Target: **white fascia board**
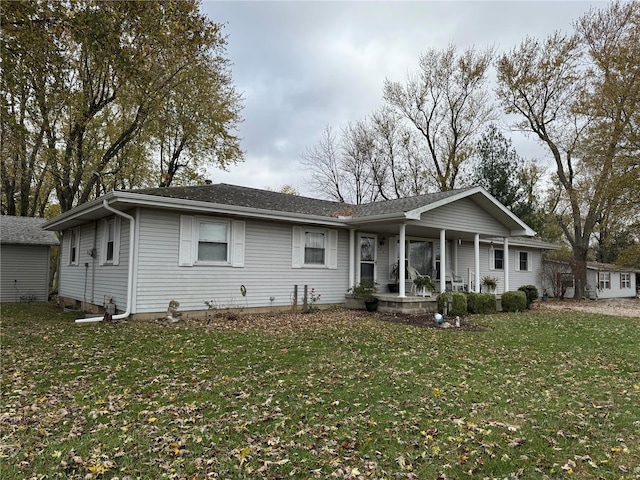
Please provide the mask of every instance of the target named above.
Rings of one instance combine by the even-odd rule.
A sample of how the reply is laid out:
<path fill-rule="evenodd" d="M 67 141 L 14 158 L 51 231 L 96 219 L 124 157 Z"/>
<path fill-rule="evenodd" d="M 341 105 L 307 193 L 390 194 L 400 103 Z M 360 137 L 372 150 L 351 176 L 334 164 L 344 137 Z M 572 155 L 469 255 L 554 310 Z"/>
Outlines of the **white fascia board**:
<path fill-rule="evenodd" d="M 411 218 L 405 212 L 401 213 L 382 214 L 369 216 L 355 217 L 348 219 L 346 223 L 350 225 L 357 225 L 373 223 L 377 223 L 381 221 L 386 221 L 390 220 L 403 221 Z"/>
<path fill-rule="evenodd" d="M 104 209 L 103 204 L 103 200 L 105 199 L 109 200 L 114 197 L 114 192 L 110 192 L 104 196 L 76 207 L 46 222 L 41 227 L 46 230 L 57 231 L 64 229 L 59 228 L 60 226 L 90 213 L 96 212 Z"/>
<path fill-rule="evenodd" d="M 195 212 L 222 214 L 297 223 L 313 224 L 340 227 L 345 227 L 345 221 L 323 216 L 284 212 L 277 212 L 248 207 L 214 203 L 151 195 L 133 194 L 129 192 L 118 192 L 115 197 L 117 201 L 142 206 L 170 209 L 183 211 L 187 210 Z"/>

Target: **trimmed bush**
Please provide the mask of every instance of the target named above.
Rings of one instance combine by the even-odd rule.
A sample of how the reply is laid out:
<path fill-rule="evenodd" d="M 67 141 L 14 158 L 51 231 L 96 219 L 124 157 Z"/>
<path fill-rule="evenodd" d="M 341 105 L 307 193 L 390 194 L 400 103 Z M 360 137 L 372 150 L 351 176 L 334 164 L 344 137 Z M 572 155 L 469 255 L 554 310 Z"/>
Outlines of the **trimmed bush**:
<path fill-rule="evenodd" d="M 476 293 L 472 292 L 472 293 L 467 294 L 467 308 L 469 313 L 475 314 L 479 314 L 496 313 L 496 300 L 495 295 L 486 293 Z"/>
<path fill-rule="evenodd" d="M 450 294 L 452 298 L 452 303 L 451 310 L 447 313 L 448 315 L 463 316 L 467 313 L 467 298 L 466 294 L 458 292 L 447 292 L 441 293 L 438 297 L 438 310 L 440 313 L 444 313 L 444 308 Z"/>
<path fill-rule="evenodd" d="M 502 294 L 502 307 L 503 311 L 508 312 L 521 312 L 526 310 L 527 304 L 527 298 L 525 292 L 521 291 L 509 291 Z"/>
<path fill-rule="evenodd" d="M 518 291 L 523 291 L 526 295 L 526 309 L 530 309 L 532 303 L 537 300 L 539 296 L 537 288 L 535 285 L 525 285 L 518 288 Z"/>

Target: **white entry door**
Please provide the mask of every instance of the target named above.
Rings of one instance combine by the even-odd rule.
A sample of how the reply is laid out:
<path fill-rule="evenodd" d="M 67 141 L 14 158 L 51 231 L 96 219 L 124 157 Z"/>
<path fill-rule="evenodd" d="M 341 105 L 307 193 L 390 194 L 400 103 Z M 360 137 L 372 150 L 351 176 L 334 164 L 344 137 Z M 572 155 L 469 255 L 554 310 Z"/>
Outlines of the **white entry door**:
<path fill-rule="evenodd" d="M 362 234 L 360 237 L 360 258 L 359 277 L 359 281 L 367 280 L 375 282 L 376 274 L 377 236 Z"/>

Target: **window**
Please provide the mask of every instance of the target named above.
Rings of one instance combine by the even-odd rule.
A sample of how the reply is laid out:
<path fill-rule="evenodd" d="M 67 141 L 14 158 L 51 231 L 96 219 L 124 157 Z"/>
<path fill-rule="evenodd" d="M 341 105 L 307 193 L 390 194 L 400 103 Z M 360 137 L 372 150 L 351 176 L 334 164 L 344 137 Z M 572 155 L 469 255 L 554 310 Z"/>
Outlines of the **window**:
<path fill-rule="evenodd" d="M 495 249 L 494 252 L 494 269 L 499 270 L 505 269 L 504 268 L 504 250 L 499 249 Z"/>
<path fill-rule="evenodd" d="M 208 262 L 227 263 L 229 260 L 228 254 L 229 250 L 228 246 L 229 240 L 228 236 L 229 232 L 228 223 L 223 222 L 198 221 L 198 228 L 197 260 L 200 262 Z"/>
<path fill-rule="evenodd" d="M 307 231 L 305 235 L 304 265 L 325 265 L 325 233 Z"/>
<path fill-rule="evenodd" d="M 489 250 L 489 270 L 504 270 L 504 249 L 496 249 L 492 244 Z"/>
<path fill-rule="evenodd" d="M 611 280 L 610 273 L 608 272 L 600 272 L 599 275 L 599 287 L 601 290 L 604 289 L 610 289 L 611 287 Z"/>
<path fill-rule="evenodd" d="M 180 233 L 178 255 L 178 266 L 191 267 L 195 265 L 210 266 L 227 266 L 239 268 L 244 267 L 245 245 L 245 222 L 240 220 L 226 221 L 202 216 L 180 215 Z"/>
<path fill-rule="evenodd" d="M 331 230 L 315 228 L 309 228 L 298 226 L 292 226 L 292 268 L 320 268 L 337 269 L 338 234 L 338 230 Z"/>
<path fill-rule="evenodd" d="M 78 265 L 79 259 L 80 237 L 80 231 L 78 227 L 74 229 L 70 230 L 69 241 L 69 248 L 68 265 Z"/>
<path fill-rule="evenodd" d="M 624 289 L 629 288 L 631 288 L 631 274 L 627 272 L 628 273 L 620 273 L 620 288 Z"/>
<path fill-rule="evenodd" d="M 112 262 L 114 257 L 114 252 L 115 230 L 115 220 L 113 220 L 108 222 L 107 235 L 107 247 L 106 260 Z"/>
<path fill-rule="evenodd" d="M 376 251 L 377 237 L 370 235 L 360 235 L 360 281 L 367 280 L 374 282 L 375 278 Z"/>
<path fill-rule="evenodd" d="M 118 265 L 119 263 L 120 235 L 121 218 L 117 217 L 101 221 L 101 241 L 100 264 L 103 265 L 107 264 Z"/>
<path fill-rule="evenodd" d="M 558 282 L 561 288 L 574 288 L 575 286 L 575 281 L 574 274 L 570 273 L 558 273 Z"/>
<path fill-rule="evenodd" d="M 531 261 L 530 252 L 520 251 L 516 251 L 516 271 L 532 271 L 532 265 Z"/>

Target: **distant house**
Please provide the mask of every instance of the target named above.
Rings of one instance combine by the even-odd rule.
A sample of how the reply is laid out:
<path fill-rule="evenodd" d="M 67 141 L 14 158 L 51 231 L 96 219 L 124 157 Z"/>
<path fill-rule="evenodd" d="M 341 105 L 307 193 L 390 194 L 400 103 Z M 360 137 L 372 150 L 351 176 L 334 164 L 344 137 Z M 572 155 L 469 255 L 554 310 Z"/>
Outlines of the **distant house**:
<path fill-rule="evenodd" d="M 586 296 L 591 299 L 604 298 L 624 298 L 637 296 L 638 292 L 637 274 L 639 274 L 640 270 L 613 264 L 594 262 L 587 262 L 587 271 Z M 564 297 L 573 298 L 575 285 L 574 278 L 568 263 L 553 261 L 555 268 L 549 270 L 553 273 L 554 283 L 550 284 L 551 277 L 547 275 L 544 282 L 544 287 L 549 293 L 553 293 L 557 296 L 564 294 Z"/>
<path fill-rule="evenodd" d="M 498 293 L 527 284 L 539 284 L 542 251 L 550 246 L 533 239 L 535 232 L 481 187 L 476 187 L 361 205 L 340 203 L 224 184 L 196 186 L 117 191 L 77 207 L 46 223 L 45 228 L 62 232 L 59 296 L 66 302 L 102 306 L 113 301 L 118 311 L 141 316 L 166 312 L 169 301 L 178 300 L 181 311 L 205 311 L 205 301 L 217 307 L 285 308 L 300 300 L 304 284 L 321 295 L 320 304 L 343 304 L 347 290 L 363 280 L 374 280 L 381 294 L 387 294 L 394 285 L 394 266 L 399 265 L 397 298 L 415 296 L 408 274 L 415 271 L 434 278 L 438 291 L 453 289 L 480 291 L 482 276 L 498 277 Z M 301 286 L 297 298 L 293 298 L 295 285 Z"/>
<path fill-rule="evenodd" d="M 1 302 L 47 301 L 49 292 L 50 271 L 49 266 L 51 246 L 60 245 L 55 233 L 41 229 L 46 220 L 40 218 L 5 216 L 0 217 L 0 276 Z"/>

